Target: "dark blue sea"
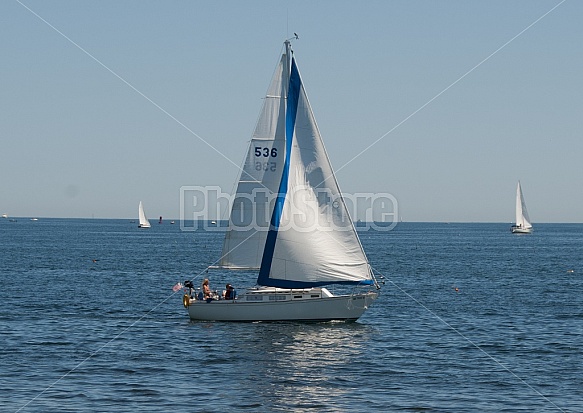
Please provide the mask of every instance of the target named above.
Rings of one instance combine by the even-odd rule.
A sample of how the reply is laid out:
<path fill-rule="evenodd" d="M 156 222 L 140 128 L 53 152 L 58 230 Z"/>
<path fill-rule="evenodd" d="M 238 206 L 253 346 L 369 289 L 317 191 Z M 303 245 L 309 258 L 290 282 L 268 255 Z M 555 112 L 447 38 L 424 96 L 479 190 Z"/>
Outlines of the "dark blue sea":
<path fill-rule="evenodd" d="M 216 289 L 227 283 L 253 285 L 253 275 L 203 271 L 220 256 L 223 233 L 216 231 L 181 231 L 180 224 L 154 223 L 150 230 L 140 230 L 128 220 L 50 219 L 29 220 L 21 217 L 15 222 L 0 218 L 0 410 L 4 412 L 208 412 L 238 411 L 261 412 L 583 412 L 583 224 L 536 224 L 533 235 L 511 235 L 508 224 L 400 223 L 392 231 L 358 233 L 372 265 L 386 279 L 380 297 L 356 323 L 249 323 L 191 322 L 182 307 L 181 291 L 174 293 L 171 287 L 180 280 L 208 278 Z"/>

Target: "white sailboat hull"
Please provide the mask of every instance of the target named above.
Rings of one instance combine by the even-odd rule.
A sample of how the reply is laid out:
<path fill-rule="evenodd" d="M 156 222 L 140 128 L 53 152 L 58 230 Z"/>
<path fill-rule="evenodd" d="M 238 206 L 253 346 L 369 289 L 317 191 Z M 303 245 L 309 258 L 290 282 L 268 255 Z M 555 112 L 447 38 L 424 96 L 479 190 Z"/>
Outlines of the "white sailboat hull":
<path fill-rule="evenodd" d="M 261 289 L 254 292 L 245 294 L 235 300 L 213 300 L 209 302 L 202 300 L 191 300 L 187 308 L 191 320 L 219 321 L 329 321 L 333 320 L 352 321 L 357 320 L 379 295 L 374 292 L 369 292 L 349 295 L 333 296 L 325 289 L 297 290 Z"/>
<path fill-rule="evenodd" d="M 532 233 L 533 230 L 532 227 L 528 228 L 524 228 L 516 226 L 512 226 L 511 228 L 511 232 L 514 233 L 520 233 L 518 234 L 524 233 L 522 234 L 528 233 Z"/>

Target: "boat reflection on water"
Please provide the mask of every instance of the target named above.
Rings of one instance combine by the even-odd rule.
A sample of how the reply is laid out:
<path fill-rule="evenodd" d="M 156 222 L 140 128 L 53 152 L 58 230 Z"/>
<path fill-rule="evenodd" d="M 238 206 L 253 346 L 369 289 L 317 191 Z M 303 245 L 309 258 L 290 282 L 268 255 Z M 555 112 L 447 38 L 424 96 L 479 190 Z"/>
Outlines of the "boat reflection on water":
<path fill-rule="evenodd" d="M 362 389 L 363 384 L 354 382 L 349 376 L 354 363 L 366 364 L 366 360 L 370 355 L 366 347 L 374 331 L 373 327 L 356 323 L 337 323 L 332 322 L 311 324 L 289 323 L 254 324 L 255 335 L 253 339 L 245 343 L 238 343 L 239 348 L 256 355 L 249 373 L 255 385 L 250 387 L 247 402 L 251 404 L 260 400 L 263 407 L 297 410 L 308 409 L 324 409 L 328 406 L 338 406 L 340 400 L 349 403 L 350 395 L 357 388 Z M 357 397 L 362 401 L 362 394 Z"/>

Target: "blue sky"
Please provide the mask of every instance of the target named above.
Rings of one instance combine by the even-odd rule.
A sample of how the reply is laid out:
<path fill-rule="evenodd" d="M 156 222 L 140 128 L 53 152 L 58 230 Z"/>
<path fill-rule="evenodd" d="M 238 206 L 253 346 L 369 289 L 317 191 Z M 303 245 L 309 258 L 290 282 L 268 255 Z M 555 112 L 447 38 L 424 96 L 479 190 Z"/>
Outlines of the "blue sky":
<path fill-rule="evenodd" d="M 0 4 L 1 37 L 0 92 L 0 212 L 14 216 L 136 218 L 138 201 L 143 200 L 149 217 L 179 217 L 181 185 L 216 185 L 231 193 L 266 90 L 286 37 L 299 33 L 293 47 L 306 89 L 342 191 L 349 193 L 374 192 L 390 193 L 397 199 L 401 215 L 405 221 L 460 221 L 513 222 L 515 189 L 520 178 L 532 222 L 583 222 L 582 154 L 583 72 L 583 2 L 552 0 L 466 2 L 462 1 L 150 1 L 73 1 L 3 0 Z"/>

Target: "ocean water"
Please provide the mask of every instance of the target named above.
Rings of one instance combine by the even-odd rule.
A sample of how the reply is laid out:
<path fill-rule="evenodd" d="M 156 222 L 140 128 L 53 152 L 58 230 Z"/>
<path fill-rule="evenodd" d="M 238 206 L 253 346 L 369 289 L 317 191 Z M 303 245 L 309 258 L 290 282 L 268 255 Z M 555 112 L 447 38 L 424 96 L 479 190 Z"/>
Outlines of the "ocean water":
<path fill-rule="evenodd" d="M 43 219 L 37 221 L 0 219 L 0 410 L 8 412 L 205 412 L 238 411 L 263 412 L 363 412 L 367 411 L 448 412 L 583 412 L 583 224 L 538 224 L 531 235 L 511 235 L 508 224 L 399 223 L 391 232 L 359 232 L 371 264 L 386 279 L 380 297 L 357 323 L 232 323 L 190 321 L 182 307 L 181 292 L 172 292 L 175 282 L 208 276 L 216 289 L 228 282 L 238 286 L 253 284 L 252 275 L 203 271 L 221 255 L 222 232 L 185 231 L 167 222 L 142 231 L 127 220 Z"/>

